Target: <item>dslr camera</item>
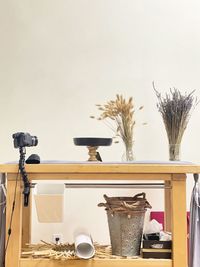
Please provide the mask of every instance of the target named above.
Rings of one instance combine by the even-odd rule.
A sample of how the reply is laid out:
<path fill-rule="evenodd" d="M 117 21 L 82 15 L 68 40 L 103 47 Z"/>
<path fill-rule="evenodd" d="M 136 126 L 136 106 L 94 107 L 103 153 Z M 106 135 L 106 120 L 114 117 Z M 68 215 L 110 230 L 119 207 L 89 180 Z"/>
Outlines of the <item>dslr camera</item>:
<path fill-rule="evenodd" d="M 16 148 L 25 147 L 36 146 L 38 144 L 38 140 L 36 136 L 32 136 L 28 133 L 19 132 L 12 135 L 12 136 L 14 140 L 14 147 Z"/>

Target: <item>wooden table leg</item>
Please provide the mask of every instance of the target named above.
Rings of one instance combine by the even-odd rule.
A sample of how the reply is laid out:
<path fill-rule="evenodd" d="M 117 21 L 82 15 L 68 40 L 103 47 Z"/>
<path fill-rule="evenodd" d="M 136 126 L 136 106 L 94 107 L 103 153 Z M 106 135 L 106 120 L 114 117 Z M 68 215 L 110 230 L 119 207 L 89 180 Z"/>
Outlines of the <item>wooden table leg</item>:
<path fill-rule="evenodd" d="M 21 250 L 21 239 L 22 217 L 22 196 L 21 183 L 22 182 L 18 181 L 16 192 L 15 208 L 14 211 L 11 228 L 12 230 L 6 253 L 6 262 L 5 266 L 8 267 L 19 267 L 19 261 Z M 6 215 L 6 242 L 8 238 L 8 237 L 7 233 L 9 228 L 12 209 L 16 182 L 8 180 L 7 183 L 7 194 Z"/>
<path fill-rule="evenodd" d="M 186 209 L 186 175 L 184 174 L 173 174 L 171 183 L 172 187 L 172 192 L 171 190 L 172 196 L 172 230 L 173 250 L 173 267 L 187 267 L 187 230 Z"/>
<path fill-rule="evenodd" d="M 29 199 L 29 203 L 28 207 L 26 207 L 22 206 L 22 245 L 21 243 L 23 249 L 27 245 L 25 244 L 30 243 L 31 237 L 31 216 L 32 196 L 32 191 L 31 189 Z"/>
<path fill-rule="evenodd" d="M 171 181 L 165 181 L 165 188 L 166 186 L 164 193 L 165 204 L 164 221 L 164 227 L 165 231 L 171 232 L 172 231 L 171 224 L 171 213 L 172 215 L 171 208 L 171 204 L 172 200 L 171 195 Z"/>

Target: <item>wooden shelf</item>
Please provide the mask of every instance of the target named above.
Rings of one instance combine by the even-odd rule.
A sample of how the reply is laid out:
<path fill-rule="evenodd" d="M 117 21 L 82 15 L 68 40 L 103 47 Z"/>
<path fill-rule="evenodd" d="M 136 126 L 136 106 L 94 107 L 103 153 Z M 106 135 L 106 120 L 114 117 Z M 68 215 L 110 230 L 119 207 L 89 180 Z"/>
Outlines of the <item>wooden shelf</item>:
<path fill-rule="evenodd" d="M 30 204 L 28 208 L 24 208 L 22 204 L 22 192 L 21 183 L 16 184 L 16 174 L 18 171 L 18 164 L 10 164 L 0 165 L 0 171 L 7 179 L 7 193 L 6 234 L 8 229 L 10 220 L 10 216 L 12 209 L 13 195 L 16 189 L 16 200 L 15 211 L 13 216 L 12 233 L 8 249 L 6 255 L 6 267 L 62 267 L 66 266 L 71 267 L 173 267 L 188 267 L 187 252 L 187 236 L 186 232 L 187 228 L 186 213 L 186 174 L 191 173 L 200 173 L 200 165 L 180 163 L 178 164 L 171 163 L 161 164 L 135 164 L 131 163 L 127 164 L 119 163 L 76 163 L 54 164 L 45 164 L 27 165 L 26 170 L 30 180 L 87 180 L 143 180 L 163 180 L 166 186 L 164 190 L 165 208 L 165 230 L 172 232 L 173 241 L 172 260 L 166 259 L 105 259 L 75 260 L 61 261 L 45 259 L 28 259 L 20 258 L 21 249 L 25 243 L 30 243 L 30 236 L 29 236 L 31 220 Z"/>
<path fill-rule="evenodd" d="M 193 164 L 186 164 L 182 165 L 178 164 L 134 164 L 112 163 L 94 163 L 90 164 L 86 162 L 81 163 L 49 164 L 35 164 L 26 165 L 26 170 L 28 174 L 29 180 L 160 180 L 167 181 L 171 180 L 171 175 L 175 173 L 180 176 L 186 173 L 200 173 L 200 166 Z M 18 171 L 18 164 L 2 164 L 0 167 L 0 173 L 8 173 L 7 179 L 16 181 L 16 175 Z"/>
<path fill-rule="evenodd" d="M 179 174 L 190 173 L 200 173 L 200 166 L 193 164 L 170 164 L 172 163 L 164 164 L 131 164 L 133 163 L 126 164 L 120 163 L 122 162 L 116 163 L 90 163 L 84 162 L 82 163 L 76 163 L 54 164 L 34 164 L 26 165 L 26 171 L 29 173 L 66 173 L 71 174 L 69 173 L 80 174 L 99 174 L 103 173 L 112 174 L 125 174 L 130 173 L 128 174 L 139 173 L 145 173 L 149 174 L 154 173 L 160 174 L 166 173 L 170 174 L 177 173 L 175 174 L 181 173 Z M 18 173 L 18 164 L 0 164 L 0 173 Z"/>
<path fill-rule="evenodd" d="M 155 267 L 172 267 L 172 260 L 168 259 L 102 259 L 80 260 L 73 260 L 61 261 L 57 260 L 41 259 L 27 259 L 21 258 L 20 261 L 20 267 L 51 267 L 62 267 L 66 266 L 71 267 L 123 267 Z"/>

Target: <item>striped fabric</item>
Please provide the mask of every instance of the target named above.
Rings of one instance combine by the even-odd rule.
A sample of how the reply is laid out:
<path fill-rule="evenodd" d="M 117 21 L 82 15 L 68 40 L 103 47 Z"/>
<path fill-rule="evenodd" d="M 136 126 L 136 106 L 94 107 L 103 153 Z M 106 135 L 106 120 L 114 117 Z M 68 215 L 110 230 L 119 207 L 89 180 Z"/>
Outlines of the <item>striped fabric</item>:
<path fill-rule="evenodd" d="M 195 184 L 192 193 L 190 207 L 190 218 L 189 247 L 189 267 L 200 267 L 200 186 L 198 182 L 198 174 L 194 174 Z"/>
<path fill-rule="evenodd" d="M 2 174 L 0 174 L 0 267 L 4 267 L 4 263 L 5 259 L 4 255 L 5 253 L 5 210 L 6 202 L 5 204 L 6 199 L 5 188 L 5 176 Z"/>

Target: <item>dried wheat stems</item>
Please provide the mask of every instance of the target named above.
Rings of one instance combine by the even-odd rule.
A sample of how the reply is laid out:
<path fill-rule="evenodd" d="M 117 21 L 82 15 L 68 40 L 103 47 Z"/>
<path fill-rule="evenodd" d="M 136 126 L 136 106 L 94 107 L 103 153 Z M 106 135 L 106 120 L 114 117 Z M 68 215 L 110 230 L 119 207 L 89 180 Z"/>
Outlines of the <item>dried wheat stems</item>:
<path fill-rule="evenodd" d="M 135 110 L 134 109 L 133 100 L 131 96 L 126 102 L 126 99 L 121 95 L 117 94 L 115 100 L 108 101 L 106 104 L 102 105 L 98 104 L 96 105 L 101 112 L 100 116 L 96 119 L 100 120 L 104 120 L 105 122 L 111 129 L 115 133 L 115 137 L 120 137 L 123 141 L 125 145 L 126 149 L 126 160 L 133 160 L 133 155 L 131 155 L 132 151 L 133 143 L 133 132 L 135 123 L 134 114 Z M 90 116 L 90 118 L 95 118 L 94 116 Z M 141 110 L 144 107 L 140 107 Z"/>
<path fill-rule="evenodd" d="M 22 253 L 22 257 L 25 258 L 31 258 L 29 257 L 36 258 L 44 258 L 56 260 L 76 260 L 80 259 L 76 256 L 75 251 L 74 244 L 70 244 L 66 243 L 57 245 L 52 243 L 48 243 L 44 241 L 40 241 L 43 243 L 39 244 L 28 244 L 28 248 L 24 249 Z M 119 256 L 112 255 L 111 248 L 111 246 L 105 245 L 101 245 L 97 243 L 94 243 L 95 249 L 95 259 L 102 259 L 123 258 Z"/>

